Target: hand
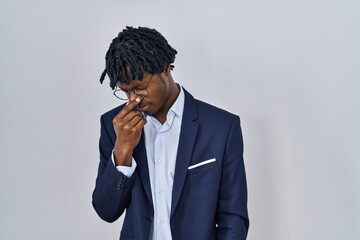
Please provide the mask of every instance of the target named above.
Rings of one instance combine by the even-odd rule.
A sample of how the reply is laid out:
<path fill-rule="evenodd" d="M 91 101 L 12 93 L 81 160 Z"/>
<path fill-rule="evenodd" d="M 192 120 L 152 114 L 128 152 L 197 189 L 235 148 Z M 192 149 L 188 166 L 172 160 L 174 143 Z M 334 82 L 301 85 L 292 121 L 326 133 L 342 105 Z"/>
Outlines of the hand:
<path fill-rule="evenodd" d="M 142 112 L 133 109 L 140 103 L 141 99 L 137 97 L 134 102 L 129 100 L 126 106 L 114 117 L 113 121 L 113 125 L 116 135 L 116 139 L 113 152 L 114 154 L 115 166 L 121 165 L 126 166 L 130 166 L 132 157 L 133 150 L 139 142 L 141 136 L 142 130 L 147 121 L 143 117 Z"/>

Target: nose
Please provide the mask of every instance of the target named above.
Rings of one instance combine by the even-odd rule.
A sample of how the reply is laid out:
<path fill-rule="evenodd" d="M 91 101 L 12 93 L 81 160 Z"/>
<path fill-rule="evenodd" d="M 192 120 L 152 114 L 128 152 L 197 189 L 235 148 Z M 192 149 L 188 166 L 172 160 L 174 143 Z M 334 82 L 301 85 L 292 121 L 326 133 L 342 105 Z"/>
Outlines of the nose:
<path fill-rule="evenodd" d="M 135 101 L 135 100 L 138 96 L 135 92 L 131 90 L 130 92 L 129 90 L 129 98 L 131 102 L 134 101 Z"/>
<path fill-rule="evenodd" d="M 138 94 L 134 91 L 130 91 L 129 98 L 129 99 L 131 102 L 136 100 L 137 98 L 139 99 L 138 103 L 139 102 L 144 98 L 143 96 Z"/>

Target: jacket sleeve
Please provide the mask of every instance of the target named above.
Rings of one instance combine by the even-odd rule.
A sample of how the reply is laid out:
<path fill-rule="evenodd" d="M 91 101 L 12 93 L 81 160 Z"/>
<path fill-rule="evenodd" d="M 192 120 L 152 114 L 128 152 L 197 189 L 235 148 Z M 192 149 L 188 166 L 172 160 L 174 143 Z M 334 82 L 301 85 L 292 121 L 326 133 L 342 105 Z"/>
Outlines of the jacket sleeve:
<path fill-rule="evenodd" d="M 239 116 L 237 116 L 233 122 L 231 129 L 228 136 L 223 162 L 221 182 L 217 206 L 216 218 L 217 230 L 217 239 L 220 240 L 231 239 L 242 240 L 246 239 L 249 226 L 249 221 L 247 207 L 247 187 L 244 163 L 243 158 L 243 142 Z"/>
<path fill-rule="evenodd" d="M 97 213 L 104 221 L 113 222 L 119 218 L 124 211 L 130 201 L 131 191 L 133 185 L 135 174 L 134 174 L 129 178 L 116 169 L 111 159 L 111 155 L 114 147 L 114 142 L 111 138 L 110 132 L 104 120 L 104 115 L 101 118 L 101 132 L 99 144 L 100 156 L 100 161 L 98 169 L 98 175 L 97 175 L 95 188 L 92 197 L 92 203 L 94 208 Z"/>

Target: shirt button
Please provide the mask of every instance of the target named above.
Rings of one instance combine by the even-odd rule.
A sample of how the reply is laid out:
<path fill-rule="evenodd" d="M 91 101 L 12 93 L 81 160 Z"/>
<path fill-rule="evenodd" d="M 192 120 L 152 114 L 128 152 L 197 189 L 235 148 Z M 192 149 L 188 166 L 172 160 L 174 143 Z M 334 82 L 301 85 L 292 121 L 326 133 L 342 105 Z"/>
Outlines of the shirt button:
<path fill-rule="evenodd" d="M 163 192 L 162 188 L 161 190 L 160 188 L 159 193 L 162 194 Z"/>
<path fill-rule="evenodd" d="M 162 218 L 160 221 L 160 224 L 164 224 L 164 220 Z"/>

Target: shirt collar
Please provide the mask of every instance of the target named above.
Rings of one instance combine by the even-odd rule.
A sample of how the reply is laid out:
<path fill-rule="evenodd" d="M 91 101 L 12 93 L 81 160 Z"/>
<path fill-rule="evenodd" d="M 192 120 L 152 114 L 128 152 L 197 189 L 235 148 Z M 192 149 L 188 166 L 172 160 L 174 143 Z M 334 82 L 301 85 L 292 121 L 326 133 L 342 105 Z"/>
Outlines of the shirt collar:
<path fill-rule="evenodd" d="M 184 107 L 184 102 L 185 98 L 183 89 L 182 88 L 179 84 L 177 84 L 180 90 L 179 94 L 177 98 L 170 109 L 169 108 L 169 112 L 173 112 L 178 116 L 182 119 Z M 169 116 L 169 113 L 168 114 Z"/>
<path fill-rule="evenodd" d="M 177 98 L 169 110 L 167 114 L 167 117 L 165 122 L 164 125 L 166 124 L 169 127 L 171 127 L 175 116 L 177 116 L 181 119 L 183 115 L 184 105 L 185 101 L 185 97 L 184 92 L 182 88 L 178 83 L 177 85 L 180 90 L 179 94 Z M 161 127 L 161 124 L 158 120 L 151 116 L 146 116 L 146 118 L 150 120 L 155 126 L 157 129 L 158 131 Z"/>

